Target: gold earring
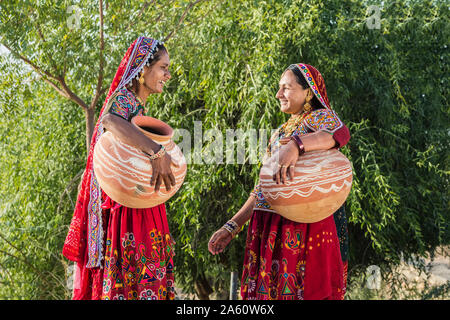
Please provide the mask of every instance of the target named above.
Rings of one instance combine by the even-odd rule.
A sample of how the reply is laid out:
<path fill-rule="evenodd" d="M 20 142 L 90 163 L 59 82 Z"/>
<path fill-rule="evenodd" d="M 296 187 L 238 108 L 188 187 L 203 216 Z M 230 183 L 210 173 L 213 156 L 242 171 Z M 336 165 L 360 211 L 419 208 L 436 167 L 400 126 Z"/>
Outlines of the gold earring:
<path fill-rule="evenodd" d="M 307 95 L 306 97 L 306 101 L 303 107 L 303 110 L 306 112 L 310 112 L 312 109 L 312 107 L 310 103 L 309 103 L 312 99 L 313 98 L 311 94 L 310 95 L 311 91 L 309 90 Z"/>
<path fill-rule="evenodd" d="M 140 78 L 138 80 L 141 85 L 143 85 L 145 81 L 144 78 L 144 72 L 142 72 Z"/>

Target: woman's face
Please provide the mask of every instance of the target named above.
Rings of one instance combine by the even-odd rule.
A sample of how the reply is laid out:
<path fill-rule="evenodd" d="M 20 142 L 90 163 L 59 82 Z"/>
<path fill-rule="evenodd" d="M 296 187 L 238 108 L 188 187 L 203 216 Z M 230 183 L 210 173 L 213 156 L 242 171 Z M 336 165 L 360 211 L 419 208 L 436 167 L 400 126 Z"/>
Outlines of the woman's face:
<path fill-rule="evenodd" d="M 144 69 L 145 70 L 144 75 L 145 84 L 146 88 L 152 93 L 162 93 L 165 82 L 171 78 L 171 73 L 170 75 L 169 69 L 170 61 L 168 53 L 165 51 L 160 58 L 156 63 L 149 67 L 145 66 Z"/>
<path fill-rule="evenodd" d="M 294 74 L 291 70 L 287 70 L 282 76 L 279 83 L 279 89 L 275 97 L 280 100 L 281 107 L 281 111 L 292 115 L 300 113 L 303 109 L 308 91 L 308 88 L 304 89 L 296 80 L 296 78 Z"/>

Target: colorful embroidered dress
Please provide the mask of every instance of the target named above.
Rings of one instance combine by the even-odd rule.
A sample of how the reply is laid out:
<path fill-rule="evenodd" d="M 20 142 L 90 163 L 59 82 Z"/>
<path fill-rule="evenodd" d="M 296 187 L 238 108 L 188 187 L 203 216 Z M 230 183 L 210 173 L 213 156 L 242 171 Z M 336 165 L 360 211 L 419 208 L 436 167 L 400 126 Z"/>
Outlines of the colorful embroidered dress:
<path fill-rule="evenodd" d="M 142 209 L 127 208 L 113 201 L 100 189 L 93 170 L 92 160 L 94 146 L 104 131 L 100 119 L 94 130 L 86 166 L 73 217 L 63 249 L 63 255 L 68 259 L 76 262 L 75 269 L 73 299 L 174 299 L 173 250 L 174 242 L 170 234 L 164 204 L 152 208 Z M 129 121 L 134 116 L 143 114 L 144 109 L 133 93 L 126 88 L 133 78 L 137 78 L 144 66 L 149 64 L 149 61 L 157 50 L 158 41 L 148 37 L 139 37 L 128 49 L 117 71 L 100 114 L 99 120 L 106 111 Z"/>
<path fill-rule="evenodd" d="M 130 122 L 132 117 L 139 115 L 144 115 L 145 110 L 143 105 L 136 98 L 133 92 L 132 92 L 126 88 L 121 88 L 123 89 L 118 90 L 117 94 L 113 97 L 110 108 L 108 109 L 108 113 L 114 114 Z"/>
<path fill-rule="evenodd" d="M 241 295 L 243 299 L 255 299 L 259 300 L 274 299 L 287 299 L 291 300 L 304 299 L 343 299 L 346 289 L 346 279 L 348 254 L 347 223 L 343 206 L 332 216 L 316 223 L 297 223 L 284 218 L 276 213 L 265 199 L 258 185 L 251 193 L 256 199 L 256 204 L 248 229 L 241 289 Z M 305 113 L 292 125 L 292 118 L 284 125 L 279 127 L 269 142 L 270 148 L 269 152 L 273 152 L 280 147 L 280 139 L 294 135 L 301 135 L 318 131 L 325 131 L 332 134 L 339 147 L 345 146 L 350 137 L 348 130 L 334 111 L 330 108 L 322 76 L 314 67 L 303 64 L 296 65 L 301 71 L 311 88 L 324 108 Z M 286 130 L 282 128 L 291 128 Z"/>

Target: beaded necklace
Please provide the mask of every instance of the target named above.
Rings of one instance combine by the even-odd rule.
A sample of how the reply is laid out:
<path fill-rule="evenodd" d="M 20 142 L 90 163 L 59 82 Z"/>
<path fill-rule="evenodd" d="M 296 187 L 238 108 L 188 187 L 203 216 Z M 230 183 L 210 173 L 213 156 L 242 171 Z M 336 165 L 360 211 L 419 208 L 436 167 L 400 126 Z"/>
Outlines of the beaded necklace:
<path fill-rule="evenodd" d="M 136 98 L 141 105 L 145 108 L 145 102 L 143 102 L 141 98 L 135 93 L 133 92 Z"/>
<path fill-rule="evenodd" d="M 137 101 L 142 105 L 144 114 L 148 113 L 145 111 L 147 111 L 145 107 L 145 102 L 143 102 L 141 98 L 140 98 L 135 91 L 130 88 L 126 88 L 132 93 L 133 93 L 134 96 Z"/>
<path fill-rule="evenodd" d="M 279 138 L 272 142 L 274 142 L 278 141 L 282 136 L 285 137 L 290 137 L 294 131 L 298 128 L 305 118 L 310 112 L 303 112 L 302 114 L 297 117 L 294 118 L 292 117 L 278 129 L 274 136 Z M 272 138 L 269 142 L 268 146 L 266 151 L 269 156 L 271 156 L 272 140 Z"/>

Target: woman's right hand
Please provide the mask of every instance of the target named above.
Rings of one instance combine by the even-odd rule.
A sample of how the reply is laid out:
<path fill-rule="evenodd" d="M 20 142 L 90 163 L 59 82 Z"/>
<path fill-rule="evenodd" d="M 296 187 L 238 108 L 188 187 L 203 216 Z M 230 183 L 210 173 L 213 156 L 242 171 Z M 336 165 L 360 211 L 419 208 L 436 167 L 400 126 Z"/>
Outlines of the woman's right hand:
<path fill-rule="evenodd" d="M 152 176 L 150 181 L 150 185 L 155 187 L 155 192 L 159 191 L 161 185 L 163 180 L 167 191 L 170 191 L 171 187 L 175 186 L 176 182 L 173 174 L 171 169 L 172 159 L 169 154 L 165 153 L 162 157 L 151 160 L 152 170 Z M 175 166 L 179 166 L 178 165 L 174 163 Z"/>
<path fill-rule="evenodd" d="M 230 242 L 232 239 L 231 233 L 226 230 L 222 228 L 221 228 L 214 233 L 210 239 L 208 245 L 208 250 L 214 255 L 215 255 L 223 251 Z"/>

